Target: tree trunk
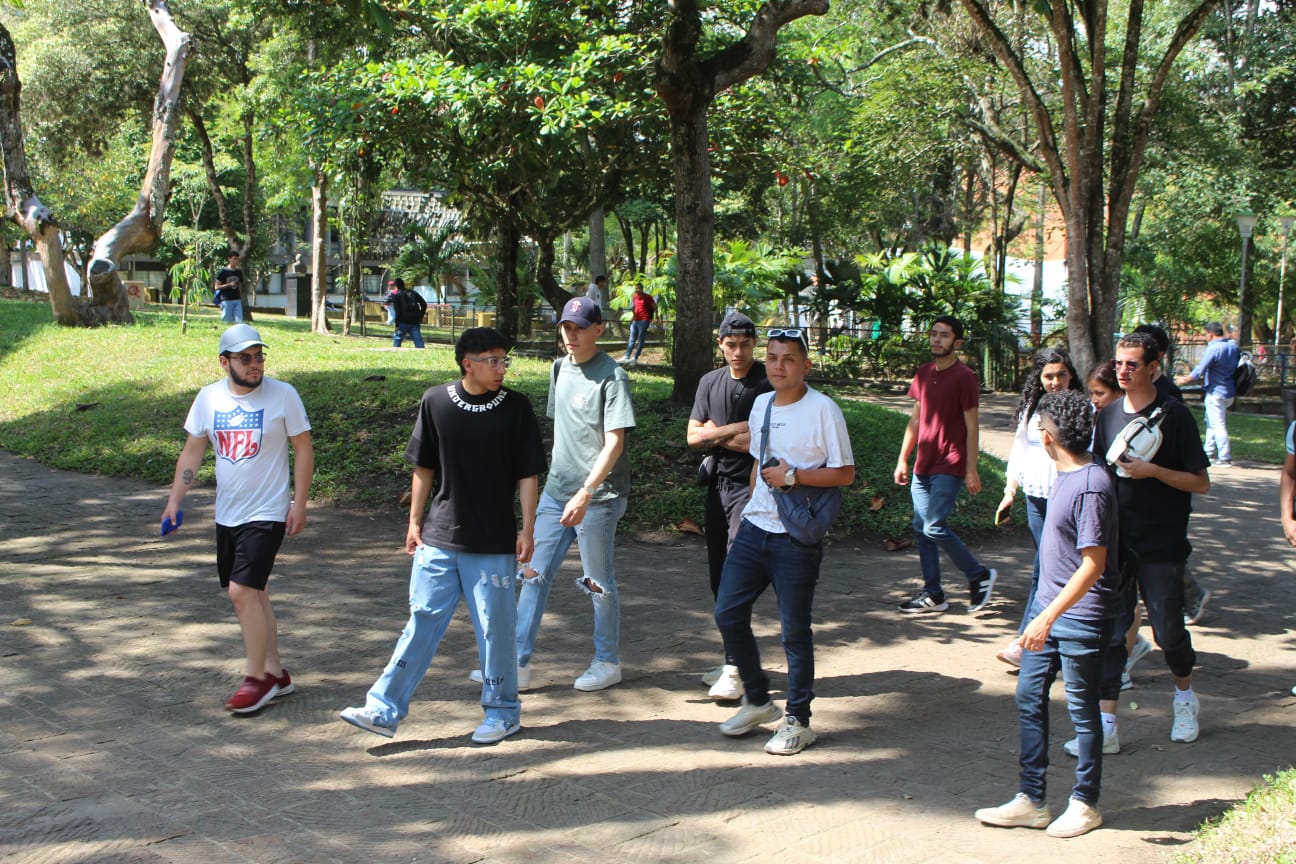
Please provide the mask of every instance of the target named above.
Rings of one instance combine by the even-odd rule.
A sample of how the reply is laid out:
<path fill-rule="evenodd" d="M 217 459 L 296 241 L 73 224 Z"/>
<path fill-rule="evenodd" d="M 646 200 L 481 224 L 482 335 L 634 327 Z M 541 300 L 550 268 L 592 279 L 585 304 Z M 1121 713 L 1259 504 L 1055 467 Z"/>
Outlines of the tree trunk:
<path fill-rule="evenodd" d="M 614 215 L 622 232 L 627 251 L 627 255 L 630 275 L 633 276 L 639 271 L 636 265 L 635 248 L 633 230 L 629 221 L 614 211 Z"/>
<path fill-rule="evenodd" d="M 711 369 L 713 359 L 714 201 L 710 173 L 707 121 L 709 98 L 699 102 L 687 116 L 671 115 L 671 149 L 674 173 L 675 211 L 677 227 L 676 284 L 676 320 L 674 329 L 673 352 L 675 370 L 672 400 L 680 404 L 691 404 L 699 379 Z"/>
<path fill-rule="evenodd" d="M 327 197 L 328 175 L 317 166 L 312 187 L 312 249 L 311 253 L 312 285 L 312 332 L 322 336 L 328 334 L 331 329 L 327 315 L 327 259 L 329 226 L 327 212 Z"/>
<path fill-rule="evenodd" d="M 166 207 L 170 197 L 170 169 L 175 149 L 180 117 L 179 104 L 180 91 L 191 44 L 190 36 L 177 27 L 164 0 L 149 0 L 149 12 L 152 23 L 166 47 L 166 58 L 153 111 L 152 147 L 140 194 L 133 211 L 97 239 L 86 275 L 95 306 L 108 311 L 106 321 L 132 321 L 117 262 L 129 254 L 154 252 L 160 239 Z"/>
<path fill-rule="evenodd" d="M 517 264 L 520 234 L 512 218 L 504 217 L 497 226 L 496 327 L 511 344 L 518 337 L 516 301 L 518 292 Z"/>
<path fill-rule="evenodd" d="M 539 252 L 537 267 L 537 281 L 542 293 L 546 300 L 556 312 L 560 311 L 574 295 L 563 289 L 553 272 L 555 260 L 555 244 L 552 237 L 541 236 L 531 238 L 536 242 Z"/>
<path fill-rule="evenodd" d="M 589 256 L 590 276 L 589 281 L 593 282 L 598 275 L 607 275 L 608 269 L 606 251 L 605 210 L 600 206 L 590 213 L 589 220 L 589 237 L 590 245 Z M 608 297 L 602 297 L 603 309 L 606 313 Z"/>
<path fill-rule="evenodd" d="M 11 251 L 8 239 L 0 234 L 0 286 L 7 287 L 12 287 L 12 271 L 13 269 Z"/>

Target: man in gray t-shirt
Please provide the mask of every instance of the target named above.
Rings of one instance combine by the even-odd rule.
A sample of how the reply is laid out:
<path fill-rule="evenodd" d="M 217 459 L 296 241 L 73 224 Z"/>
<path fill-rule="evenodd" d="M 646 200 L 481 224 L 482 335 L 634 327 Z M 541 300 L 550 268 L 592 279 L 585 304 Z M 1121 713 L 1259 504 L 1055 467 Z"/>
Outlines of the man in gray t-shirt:
<path fill-rule="evenodd" d="M 622 681 L 619 657 L 619 601 L 613 562 L 616 525 L 625 511 L 631 481 L 624 437 L 635 425 L 628 375 L 596 344 L 604 329 L 600 307 L 586 296 L 569 300 L 562 310 L 559 330 L 568 355 L 555 363 L 546 412 L 554 421 L 554 443 L 549 473 L 536 516 L 535 550 L 530 564 L 520 570 L 521 589 L 518 600 L 517 639 L 520 690 L 530 686 L 530 663 L 551 583 L 573 541 L 577 541 L 583 570 L 576 584 L 591 597 L 594 611 L 594 661 L 574 683 L 576 690 L 599 691 Z"/>

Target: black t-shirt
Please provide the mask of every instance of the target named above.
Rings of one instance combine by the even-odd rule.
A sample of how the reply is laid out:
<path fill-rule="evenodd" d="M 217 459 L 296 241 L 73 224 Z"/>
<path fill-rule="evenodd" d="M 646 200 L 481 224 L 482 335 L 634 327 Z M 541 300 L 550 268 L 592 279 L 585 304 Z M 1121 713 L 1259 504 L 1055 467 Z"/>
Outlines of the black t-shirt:
<path fill-rule="evenodd" d="M 733 378 L 727 366 L 709 372 L 700 379 L 690 419 L 702 422 L 710 420 L 718 426 L 748 420 L 756 396 L 770 391 L 764 364 L 755 361 L 746 376 L 738 381 Z M 720 446 L 713 448 L 718 462 L 716 476 L 745 483 L 749 481 L 753 458 L 747 452 L 738 452 Z"/>
<path fill-rule="evenodd" d="M 243 282 L 243 275 L 241 269 L 224 267 L 217 272 L 215 279 L 215 285 L 230 283 L 216 292 L 216 301 L 221 302 L 241 299 L 241 286 Z"/>
<path fill-rule="evenodd" d="M 404 455 L 409 462 L 435 471 L 437 483 L 423 527 L 422 540 L 427 545 L 450 550 L 482 554 L 511 554 L 515 549 L 517 529 L 513 504 L 518 480 L 545 472 L 546 462 L 539 427 L 529 398 L 507 388 L 477 396 L 467 393 L 459 381 L 428 388 L 420 403 L 418 419 Z"/>
<path fill-rule="evenodd" d="M 1122 562 L 1127 554 L 1134 559 L 1152 562 L 1175 562 L 1187 560 L 1193 548 L 1186 537 L 1193 494 L 1172 488 L 1156 479 L 1131 479 L 1114 475 L 1119 507 Z M 1150 416 L 1158 406 L 1164 406 L 1166 417 L 1160 424 L 1162 444 L 1151 462 L 1169 469 L 1194 473 L 1207 469 L 1209 465 L 1194 417 L 1181 402 L 1158 395 L 1150 405 L 1136 414 L 1125 413 L 1125 399 L 1119 399 L 1102 410 L 1095 421 L 1093 453 L 1098 464 L 1106 464 L 1106 451 L 1125 426 L 1138 415 Z"/>
<path fill-rule="evenodd" d="M 1168 375 L 1160 375 L 1153 383 L 1162 398 L 1173 398 L 1183 403 L 1183 395 L 1180 389 Z"/>

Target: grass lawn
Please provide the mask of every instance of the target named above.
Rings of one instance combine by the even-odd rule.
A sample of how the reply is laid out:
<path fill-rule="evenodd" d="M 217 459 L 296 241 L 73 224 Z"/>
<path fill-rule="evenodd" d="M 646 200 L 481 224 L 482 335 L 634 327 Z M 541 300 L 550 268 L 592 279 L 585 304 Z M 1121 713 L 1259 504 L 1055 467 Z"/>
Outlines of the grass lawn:
<path fill-rule="evenodd" d="M 0 300 L 0 386 L 7 395 L 0 405 L 0 448 L 60 468 L 158 483 L 160 510 L 184 436 L 182 424 L 197 389 L 221 376 L 215 346 L 223 326 L 214 311 L 199 311 L 182 335 L 177 314 L 168 309 L 138 313 L 136 326 L 77 329 L 54 326 L 47 305 Z M 311 336 L 306 322 L 265 315 L 254 322 L 269 346 L 266 373 L 296 386 L 312 420 L 317 472 L 312 497 L 350 507 L 396 509 L 409 484 L 409 468 L 402 458 L 422 392 L 429 386 L 458 376 L 450 346 L 391 349 L 388 337 Z M 700 455 L 683 443 L 689 407 L 671 404 L 671 372 L 640 367 L 631 370 L 637 425 L 629 440 L 634 485 L 624 528 L 642 531 L 671 530 L 687 518 L 702 523 L 702 492 L 693 484 Z M 891 476 L 905 421 L 904 415 L 853 399 L 840 399 L 851 435 L 858 474 L 833 533 L 870 539 L 909 538 L 911 511 L 907 489 L 894 486 Z M 992 527 L 996 495 L 963 496 L 952 522 L 967 537 L 1022 532 L 1024 512 L 1003 528 Z M 543 416 L 550 365 L 547 361 L 517 356 L 505 384 L 529 395 Z M 1003 488 L 1003 463 L 984 454 L 980 464 L 985 489 Z M 209 456 L 199 480 L 211 484 L 215 470 Z M 551 426 L 542 416 L 542 431 L 550 438 Z M 840 388 L 840 395 L 852 395 L 856 388 Z"/>
<path fill-rule="evenodd" d="M 1198 832 L 1196 837 L 1171 859 L 1175 864 L 1296 864 L 1296 769 L 1290 769 L 1273 776 L 1267 775 L 1245 800 L 1217 819 L 1209 821 Z"/>

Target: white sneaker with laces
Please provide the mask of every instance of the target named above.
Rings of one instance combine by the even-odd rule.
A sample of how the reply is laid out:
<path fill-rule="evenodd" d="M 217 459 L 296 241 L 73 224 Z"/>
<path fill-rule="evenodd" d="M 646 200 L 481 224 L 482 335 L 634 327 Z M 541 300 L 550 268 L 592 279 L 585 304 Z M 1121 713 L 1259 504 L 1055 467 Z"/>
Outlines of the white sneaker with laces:
<path fill-rule="evenodd" d="M 1118 726 L 1113 728 L 1110 734 L 1104 732 L 1103 739 L 1102 754 L 1107 755 L 1117 754 L 1121 751 L 1118 736 Z M 1065 752 L 1072 757 L 1078 758 L 1079 747 L 1078 742 L 1078 736 L 1066 742 L 1063 746 Z"/>
<path fill-rule="evenodd" d="M 1203 588 L 1200 596 L 1194 604 L 1186 606 L 1184 618 L 1185 625 L 1190 626 L 1196 625 L 1203 619 L 1205 607 L 1211 597 L 1211 590 Z"/>
<path fill-rule="evenodd" d="M 787 715 L 783 724 L 765 745 L 764 749 L 768 753 L 774 755 L 795 755 L 814 743 L 817 737 L 815 731 L 792 716 Z"/>
<path fill-rule="evenodd" d="M 357 727 L 387 738 L 392 738 L 396 730 L 396 723 L 387 721 L 383 714 L 377 710 L 366 706 L 360 707 L 348 707 L 339 713 L 340 718 Z"/>
<path fill-rule="evenodd" d="M 738 737 L 744 735 L 765 724 L 773 722 L 781 718 L 784 714 L 772 700 L 764 705 L 757 706 L 749 704 L 744 696 L 740 709 L 733 716 L 719 724 L 720 731 L 725 735 L 732 737 Z"/>
<path fill-rule="evenodd" d="M 1183 743 L 1191 743 L 1199 737 L 1199 724 L 1198 719 L 1199 703 L 1195 692 L 1189 701 L 1180 701 L 1176 699 L 1173 704 L 1173 709 L 1174 720 L 1170 736 L 1172 741 Z"/>
<path fill-rule="evenodd" d="M 736 666 L 730 665 L 725 665 L 722 670 L 722 674 L 710 688 L 708 696 L 715 701 L 730 701 L 740 699 L 744 693 L 743 685 Z"/>
<path fill-rule="evenodd" d="M 1151 651 L 1153 647 L 1151 642 L 1150 642 L 1140 635 L 1136 637 L 1135 643 L 1129 654 L 1125 666 L 1125 672 L 1130 673 L 1136 664 L 1148 655 Z"/>
<path fill-rule="evenodd" d="M 1019 792 L 1010 801 L 996 807 L 982 808 L 974 811 L 974 818 L 986 824 L 1001 827 L 1023 827 L 1042 829 L 1049 825 L 1051 818 L 1050 810 L 1046 802 L 1035 803 L 1025 793 Z"/>
<path fill-rule="evenodd" d="M 529 665 L 526 666 L 518 665 L 518 686 L 519 692 L 524 692 L 529 689 L 531 677 L 531 671 Z M 473 682 L 479 684 L 483 683 L 484 678 L 480 669 L 475 669 L 470 672 L 469 679 Z"/>
<path fill-rule="evenodd" d="M 586 692 L 592 692 L 605 689 L 621 682 L 622 676 L 620 664 L 602 661 L 594 661 L 586 671 L 574 681 L 574 688 Z"/>
<path fill-rule="evenodd" d="M 1103 824 L 1103 819 L 1097 808 L 1073 797 L 1069 801 L 1066 811 L 1055 820 L 1047 826 L 1046 833 L 1050 836 L 1060 838 L 1070 838 L 1082 835 L 1099 827 Z"/>

